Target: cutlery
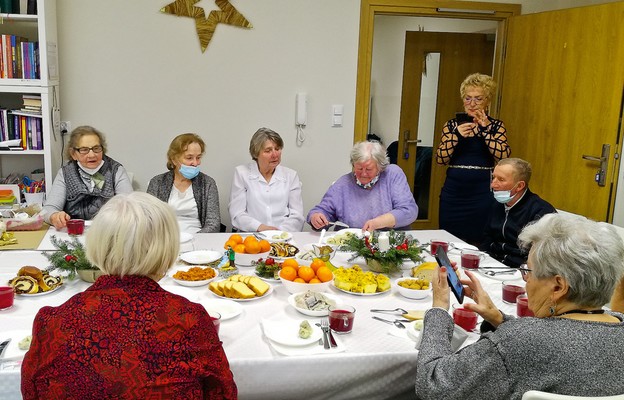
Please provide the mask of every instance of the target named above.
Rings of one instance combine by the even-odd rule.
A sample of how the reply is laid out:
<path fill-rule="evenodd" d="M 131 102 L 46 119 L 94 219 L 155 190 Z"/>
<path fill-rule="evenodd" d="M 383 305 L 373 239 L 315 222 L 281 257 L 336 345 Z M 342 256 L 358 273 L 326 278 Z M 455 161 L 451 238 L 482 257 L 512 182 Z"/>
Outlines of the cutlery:
<path fill-rule="evenodd" d="M 260 232 L 253 232 L 253 235 L 258 239 L 263 240 L 267 239 L 267 236 Z"/>
<path fill-rule="evenodd" d="M 323 337 L 324 349 L 330 349 L 330 344 L 329 340 L 328 329 L 327 320 L 323 319 L 321 322 L 320 326 L 322 330 L 323 334 Z"/>
<path fill-rule="evenodd" d="M 0 344 L 0 358 L 1 360 L 4 351 L 8 346 L 9 342 L 10 344 L 11 339 L 8 339 L 1 343 Z"/>
<path fill-rule="evenodd" d="M 396 320 L 392 321 L 380 318 L 376 316 L 373 316 L 372 318 L 395 326 L 401 329 L 405 329 L 406 328 L 405 326 L 400 320 Z"/>
<path fill-rule="evenodd" d="M 329 323 L 327 319 L 323 319 L 322 322 L 322 323 L 324 322 L 325 323 L 329 338 L 331 347 L 337 347 L 337 344 L 333 336 L 333 334 L 330 328 L 329 327 Z"/>
<path fill-rule="evenodd" d="M 339 221 L 333 221 L 335 222 L 331 222 L 325 227 L 328 228 L 332 226 L 337 227 L 347 228 L 350 228 L 349 225 L 346 224 Z"/>
<path fill-rule="evenodd" d="M 483 274 L 490 276 L 494 276 L 504 274 L 513 274 L 517 271 L 515 269 L 513 270 L 494 271 L 482 271 Z"/>
<path fill-rule="evenodd" d="M 322 229 L 319 239 L 318 244 L 318 246 L 322 245 L 322 241 L 326 233 L 326 229 L 324 229 L 326 228 Z"/>
<path fill-rule="evenodd" d="M 410 321 L 417 320 L 421 320 L 424 318 L 424 314 L 425 310 L 406 310 L 401 308 L 397 308 L 392 310 L 372 309 L 369 311 L 374 312 L 380 312 L 394 314 L 398 314 Z"/>
<path fill-rule="evenodd" d="M 409 312 L 401 308 L 396 308 L 392 310 L 374 309 L 369 310 L 372 312 L 374 312 L 391 313 L 395 313 L 406 314 Z"/>

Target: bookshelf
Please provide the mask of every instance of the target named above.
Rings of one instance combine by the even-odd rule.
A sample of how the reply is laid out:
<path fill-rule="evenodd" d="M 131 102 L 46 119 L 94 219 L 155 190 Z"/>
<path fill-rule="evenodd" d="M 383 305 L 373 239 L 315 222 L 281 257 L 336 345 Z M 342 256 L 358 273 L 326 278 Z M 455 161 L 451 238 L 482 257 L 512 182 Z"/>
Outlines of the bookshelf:
<path fill-rule="evenodd" d="M 22 119 L 32 122 L 32 126 L 40 130 L 41 146 L 34 139 L 25 150 L 0 150 L 0 177 L 4 178 L 11 173 L 29 174 L 36 169 L 43 169 L 47 187 L 51 187 L 56 171 L 60 168 L 62 145 L 62 139 L 59 128 L 60 116 L 56 14 L 56 0 L 37 0 L 37 14 L 0 13 L 0 35 L 20 37 L 25 41 L 38 43 L 38 74 L 36 79 L 24 79 L 25 74 L 23 69 L 16 70 L 16 62 L 12 65 L 15 72 L 14 78 L 2 77 L 9 75 L 0 71 L 0 108 L 8 110 L 20 110 L 23 106 L 23 96 L 41 96 L 41 116 L 33 116 L 16 111 L 14 115 L 22 115 Z M 6 61 L 0 63 L 0 68 L 7 68 Z M 6 125 L 3 119 L 0 126 Z"/>

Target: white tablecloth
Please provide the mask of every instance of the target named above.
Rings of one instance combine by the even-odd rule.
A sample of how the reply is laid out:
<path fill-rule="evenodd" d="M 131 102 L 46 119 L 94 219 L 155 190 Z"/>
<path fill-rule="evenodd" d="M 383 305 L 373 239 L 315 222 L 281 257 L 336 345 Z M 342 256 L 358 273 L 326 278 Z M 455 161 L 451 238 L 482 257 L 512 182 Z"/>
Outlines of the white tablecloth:
<path fill-rule="evenodd" d="M 292 399 L 302 397 L 309 399 L 389 399 L 414 397 L 413 384 L 418 353 L 412 340 L 390 334 L 391 326 L 372 319 L 371 308 L 392 309 L 399 307 L 410 310 L 425 309 L 431 305 L 431 297 L 421 300 L 410 300 L 400 295 L 393 286 L 392 292 L 373 296 L 359 296 L 347 294 L 331 289 L 332 293 L 341 298 L 342 303 L 353 305 L 357 310 L 352 334 L 339 336 L 346 347 L 346 352 L 292 357 L 280 355 L 272 349 L 262 331 L 261 320 L 309 319 L 312 324 L 318 319 L 300 314 L 286 302 L 289 294 L 282 284 L 276 283 L 272 294 L 268 298 L 242 303 L 243 311 L 238 317 L 221 322 L 220 336 L 231 366 L 241 399 Z M 20 329 L 30 330 L 36 313 L 42 306 L 58 306 L 72 296 L 86 289 L 91 284 L 78 280 L 65 283 L 63 288 L 50 295 L 27 298 L 17 296 L 14 307 L 0 312 L 0 333 Z M 50 264 L 39 251 L 0 251 L 0 281 L 5 282 L 14 276 L 21 266 L 30 265 L 45 268 Z M 0 363 L 0 391 L 4 400 L 20 399 L 20 385 L 19 362 Z M 192 243 L 192 248 L 223 251 L 222 247 L 230 233 L 216 234 L 197 234 Z M 501 280 L 483 276 L 481 280 L 493 299 L 504 312 L 515 314 L 515 307 L 501 303 Z M 432 238 L 448 240 L 461 246 L 461 241 L 444 231 L 423 231 L 409 232 L 422 242 L 427 242 Z M 303 232 L 294 234 L 293 243 L 300 245 L 318 242 L 319 233 Z M 54 249 L 49 239 L 52 233 L 66 240 L 67 234 L 51 228 L 38 250 Z M 205 288 L 184 288 L 196 292 L 200 298 L 217 298 Z M 338 266 L 349 266 L 346 257 L 339 254 L 331 261 Z M 176 285 L 168 276 L 159 282 L 165 287 Z M 483 264 L 487 266 L 502 266 L 488 256 Z M 450 259 L 459 262 L 459 250 L 450 250 Z M 253 274 L 253 268 L 240 267 L 240 273 Z M 390 319 L 391 315 L 375 314 Z M 470 340 L 475 340 L 478 336 L 474 333 Z M 519 274 L 508 278 L 520 279 Z M 434 259 L 427 255 L 429 262 Z"/>

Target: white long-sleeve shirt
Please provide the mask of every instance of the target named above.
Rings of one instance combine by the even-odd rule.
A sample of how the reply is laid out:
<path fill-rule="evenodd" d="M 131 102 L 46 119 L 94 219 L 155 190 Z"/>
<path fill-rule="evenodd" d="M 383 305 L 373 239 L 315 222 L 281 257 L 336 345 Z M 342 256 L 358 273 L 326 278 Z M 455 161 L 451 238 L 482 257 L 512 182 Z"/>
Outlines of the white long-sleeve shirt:
<path fill-rule="evenodd" d="M 241 231 L 256 231 L 261 224 L 274 226 L 283 231 L 294 232 L 302 231 L 304 222 L 303 207 L 301 192 L 301 184 L 297 172 L 289 168 L 278 165 L 268 184 L 260 172 L 255 161 L 248 164 L 236 166 L 230 194 L 229 211 L 233 226 Z"/>

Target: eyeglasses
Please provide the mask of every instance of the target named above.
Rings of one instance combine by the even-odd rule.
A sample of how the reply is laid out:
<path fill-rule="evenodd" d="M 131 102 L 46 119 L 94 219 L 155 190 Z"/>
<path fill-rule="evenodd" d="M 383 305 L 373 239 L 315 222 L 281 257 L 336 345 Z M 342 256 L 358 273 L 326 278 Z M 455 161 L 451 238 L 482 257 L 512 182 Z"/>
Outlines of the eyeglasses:
<path fill-rule="evenodd" d="M 92 151 L 95 153 L 100 153 L 103 151 L 103 147 L 100 145 L 95 145 L 97 146 L 89 147 L 74 147 L 73 149 L 79 153 L 83 155 L 85 155 Z"/>
<path fill-rule="evenodd" d="M 533 271 L 531 270 L 533 269 L 528 268 L 527 264 L 522 264 L 518 269 L 521 273 L 522 278 L 526 281 L 528 278 L 528 274 Z"/>
<path fill-rule="evenodd" d="M 462 100 L 465 104 L 469 104 L 473 102 L 478 105 L 482 104 L 485 100 L 485 98 L 483 97 L 466 97 Z"/>

